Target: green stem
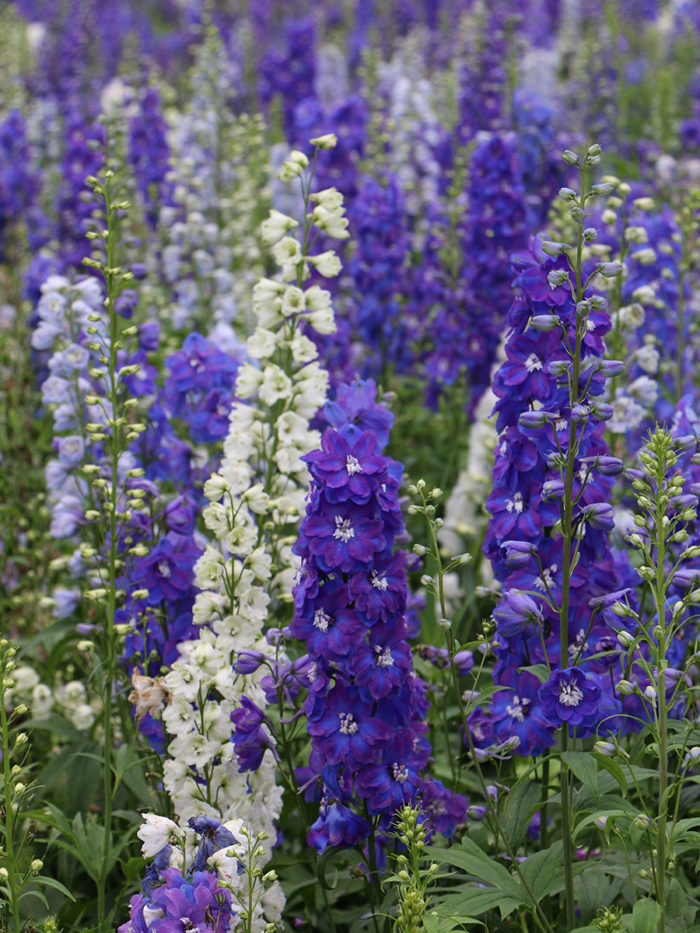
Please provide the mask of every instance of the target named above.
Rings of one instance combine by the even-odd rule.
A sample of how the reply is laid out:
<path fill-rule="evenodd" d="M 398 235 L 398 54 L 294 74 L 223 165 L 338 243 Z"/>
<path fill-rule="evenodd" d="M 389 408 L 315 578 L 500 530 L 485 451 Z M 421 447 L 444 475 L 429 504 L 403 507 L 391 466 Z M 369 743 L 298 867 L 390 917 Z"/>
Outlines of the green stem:
<path fill-rule="evenodd" d="M 119 446 L 117 361 L 118 323 L 114 306 L 115 294 L 115 235 L 114 224 L 115 210 L 111 199 L 109 177 L 105 179 L 104 191 L 107 227 L 105 280 L 107 289 L 106 305 L 109 319 L 109 400 L 111 413 L 110 464 L 111 472 L 108 505 L 109 538 L 106 623 L 105 628 L 104 684 L 103 701 L 104 760 L 103 771 L 104 817 L 102 852 L 102 862 L 98 884 L 98 922 L 100 929 L 107 930 L 106 905 L 106 881 L 111 867 L 112 813 L 114 790 L 111 758 L 113 741 L 112 714 L 112 697 L 114 685 L 114 621 L 117 604 L 116 582 L 117 572 L 117 525 Z"/>
<path fill-rule="evenodd" d="M 529 883 L 522 872 L 514 851 L 508 840 L 495 810 L 490 808 L 488 812 L 493 831 L 497 838 L 501 838 L 507 854 L 532 905 L 532 916 L 538 928 L 553 933 L 553 928 L 536 897 Z M 484 799 L 488 801 L 490 797 L 483 771 L 479 762 L 468 722 L 468 717 L 453 661 L 454 655 L 454 641 L 452 631 L 448 628 L 445 632 L 450 662 L 450 670 L 453 684 L 466 738 Z M 438 595 L 443 619 L 447 619 L 447 613 L 444 589 L 444 573 L 433 521 L 427 516 L 433 554 L 437 564 L 438 584 Z"/>
<path fill-rule="evenodd" d="M 4 672 L 3 670 L 3 681 L 0 685 L 0 725 L 2 729 L 3 769 L 4 797 L 5 841 L 5 861 L 7 866 L 9 895 L 14 933 L 20 933 L 21 927 L 19 912 L 19 893 L 17 889 L 16 868 L 14 845 L 14 821 L 12 803 L 14 797 L 10 763 L 11 759 L 11 753 L 9 745 L 9 735 L 8 720 L 5 699 Z"/>
<path fill-rule="evenodd" d="M 659 794 L 656 849 L 656 877 L 657 899 L 661 913 L 657 933 L 665 933 L 665 896 L 667 807 L 666 792 L 668 781 L 668 753 L 667 712 L 665 682 L 666 652 L 666 629 L 665 606 L 666 599 L 665 560 L 665 543 L 664 510 L 661 502 L 658 503 L 656 519 L 657 552 L 656 557 L 656 588 L 655 599 L 658 616 L 657 659 L 658 680 L 657 685 L 659 765 Z M 661 492 L 663 479 L 659 476 L 658 483 L 659 494 Z"/>
<path fill-rule="evenodd" d="M 575 465 L 577 428 L 574 419 L 570 418 L 568 446 L 565 471 L 565 489 L 562 514 L 563 556 L 562 595 L 560 605 L 560 665 L 563 670 L 568 665 L 569 633 L 569 608 L 573 527 L 573 488 Z M 568 748 L 568 727 L 565 723 L 560 730 L 561 774 L 561 816 L 564 864 L 566 927 L 567 933 L 571 933 L 575 924 L 574 907 L 572 826 L 569 775 L 569 769 L 562 757 Z M 583 215 L 586 197 L 585 192 L 586 175 L 585 166 L 581 166 L 581 216 L 578 222 L 577 249 L 575 267 L 576 286 L 574 299 L 577 306 L 583 299 L 582 271 L 583 235 Z M 582 339 L 585 323 L 577 311 L 575 345 L 572 358 L 572 371 L 570 387 L 570 409 L 578 403 Z"/>

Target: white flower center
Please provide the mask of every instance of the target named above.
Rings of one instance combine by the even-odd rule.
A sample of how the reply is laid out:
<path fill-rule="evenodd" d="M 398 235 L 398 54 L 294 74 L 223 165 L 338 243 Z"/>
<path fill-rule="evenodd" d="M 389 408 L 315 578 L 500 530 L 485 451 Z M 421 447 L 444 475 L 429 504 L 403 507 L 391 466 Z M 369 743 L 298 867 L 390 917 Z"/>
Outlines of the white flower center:
<path fill-rule="evenodd" d="M 313 625 L 322 632 L 326 633 L 332 620 L 330 616 L 322 609 L 318 609 L 314 614 Z"/>
<path fill-rule="evenodd" d="M 358 732 L 359 726 L 355 721 L 352 713 L 339 713 L 340 725 L 340 730 L 341 734 L 352 735 Z"/>
<path fill-rule="evenodd" d="M 531 353 L 525 361 L 524 366 L 530 373 L 537 370 L 541 370 L 543 367 L 542 361 L 540 359 L 535 353 Z"/>
<path fill-rule="evenodd" d="M 157 564 L 157 570 L 159 574 L 163 577 L 168 578 L 171 576 L 171 569 L 167 561 L 163 560 Z"/>
<path fill-rule="evenodd" d="M 513 699 L 513 703 L 506 707 L 506 711 L 511 717 L 519 722 L 523 722 L 527 711 L 527 708 L 530 704 L 530 699 L 525 697 L 521 698 L 516 695 Z"/>
<path fill-rule="evenodd" d="M 516 492 L 513 497 L 513 499 L 506 499 L 506 510 L 510 513 L 514 511 L 519 514 L 523 512 L 524 505 L 522 493 Z"/>
<path fill-rule="evenodd" d="M 346 470 L 349 476 L 351 476 L 358 472 L 362 472 L 362 467 L 360 463 L 356 458 L 351 455 L 348 455 L 346 461 Z"/>
<path fill-rule="evenodd" d="M 375 646 L 376 663 L 378 667 L 385 668 L 393 666 L 394 660 L 389 648 L 382 649 L 380 646 Z"/>
<path fill-rule="evenodd" d="M 578 706 L 583 698 L 583 693 L 581 690 L 572 680 L 561 685 L 559 696 L 559 701 L 562 705 L 570 707 Z"/>
<path fill-rule="evenodd" d="M 558 565 L 555 563 L 548 568 L 544 568 L 541 576 L 537 577 L 534 581 L 534 586 L 541 591 L 554 586 L 554 575 L 558 569 Z"/>
<path fill-rule="evenodd" d="M 385 574 L 377 574 L 377 572 L 373 570 L 370 575 L 370 582 L 373 587 L 384 592 L 388 589 L 388 581 Z"/>
<path fill-rule="evenodd" d="M 408 778 L 408 768 L 404 765 L 400 765 L 395 762 L 392 765 L 392 771 L 393 779 L 399 783 L 404 783 Z"/>
<path fill-rule="evenodd" d="M 354 530 L 351 525 L 349 519 L 344 519 L 340 516 L 336 514 L 335 519 L 336 528 L 333 534 L 334 538 L 339 539 L 346 543 L 352 538 L 354 537 Z"/>

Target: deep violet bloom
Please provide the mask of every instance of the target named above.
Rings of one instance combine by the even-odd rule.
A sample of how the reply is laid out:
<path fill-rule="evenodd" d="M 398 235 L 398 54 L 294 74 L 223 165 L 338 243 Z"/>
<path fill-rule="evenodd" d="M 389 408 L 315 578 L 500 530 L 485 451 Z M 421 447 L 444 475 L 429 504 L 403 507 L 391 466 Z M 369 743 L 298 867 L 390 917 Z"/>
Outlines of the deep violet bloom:
<path fill-rule="evenodd" d="M 216 819 L 203 816 L 189 818 L 188 824 L 201 838 L 192 867 L 196 871 L 204 870 L 208 860 L 215 852 L 233 845 L 238 841 L 229 830 Z"/>
<path fill-rule="evenodd" d="M 153 889 L 151 897 L 147 899 L 144 895 L 135 895 L 130 901 L 130 920 L 118 928 L 118 933 L 184 933 L 191 930 L 197 930 L 201 933 L 227 933 L 233 915 L 231 894 L 228 889 L 219 886 L 216 874 L 206 871 L 195 871 L 192 875 L 183 876 L 177 868 L 166 868 L 162 875 L 164 883 Z M 149 909 L 149 921 L 144 916 L 144 908 Z"/>
<path fill-rule="evenodd" d="M 542 705 L 542 712 L 547 721 L 558 727 L 564 723 L 579 725 L 595 719 L 601 694 L 601 688 L 595 676 L 586 674 L 581 668 L 575 667 L 553 671 L 548 681 L 539 688 L 538 697 Z"/>
<path fill-rule="evenodd" d="M 322 805 L 320 815 L 310 828 L 307 838 L 308 844 L 322 854 L 328 846 L 336 846 L 351 847 L 367 838 L 371 828 L 365 819 L 343 804 L 338 802 Z"/>
<path fill-rule="evenodd" d="M 371 495 L 378 487 L 386 468 L 386 463 L 383 457 L 379 454 L 376 436 L 370 431 L 365 431 L 357 438 L 346 438 L 345 433 L 329 429 L 323 433 L 321 451 L 313 451 L 303 458 L 308 465 L 312 476 L 320 483 L 324 483 L 325 493 L 329 502 L 341 502 L 350 499 L 359 504 L 367 503 Z"/>

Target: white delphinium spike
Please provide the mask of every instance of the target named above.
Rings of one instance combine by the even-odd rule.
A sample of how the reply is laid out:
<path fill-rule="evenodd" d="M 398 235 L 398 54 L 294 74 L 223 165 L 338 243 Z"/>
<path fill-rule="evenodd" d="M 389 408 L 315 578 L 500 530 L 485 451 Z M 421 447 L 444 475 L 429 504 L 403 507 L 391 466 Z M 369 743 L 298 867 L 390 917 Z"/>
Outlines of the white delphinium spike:
<path fill-rule="evenodd" d="M 320 435 L 308 423 L 325 401 L 329 381 L 308 331 L 333 332 L 334 326 L 329 293 L 317 285 L 304 288 L 310 263 L 322 274 L 336 274 L 341 265 L 332 249 L 311 256 L 310 245 L 317 232 L 309 202 L 312 173 L 299 153 L 293 153 L 287 162 L 288 174 L 300 179 L 305 196 L 303 232 L 298 240 L 293 220 L 273 211 L 262 232 L 281 268 L 280 279 L 262 279 L 253 290 L 254 331 L 248 341 L 249 362 L 240 367 L 221 467 L 204 486 L 209 505 L 203 510 L 204 523 L 214 537 L 195 566 L 195 582 L 201 591 L 196 597 L 193 618 L 202 628 L 200 639 L 180 644 L 180 656 L 163 680 L 172 698 L 163 715 L 164 726 L 171 737 L 164 769 L 164 783 L 181 824 L 197 815 L 240 821 L 236 838 L 250 840 L 252 850 L 230 856 L 245 866 L 249 855 L 258 867 L 269 860 L 283 790 L 275 783 L 275 753 L 266 749 L 258 769 L 240 774 L 232 739 L 231 713 L 239 707 L 243 696 L 262 709 L 266 701 L 261 682 L 270 669 L 264 665 L 245 675 L 233 670 L 238 654 L 245 649 L 269 656 L 279 668 L 287 662 L 282 644 L 271 647 L 264 634 L 268 620 L 277 607 L 289 601 L 297 565 L 289 540 L 290 527 L 299 523 L 309 486 L 307 469 L 300 457 L 320 445 Z M 214 860 L 244 911 L 275 921 L 284 899 L 275 879 L 257 873 L 250 889 L 247 872 L 228 871 L 225 851 Z M 316 200 L 323 203 L 322 229 L 345 236 L 344 211 L 339 193 L 329 188 Z"/>

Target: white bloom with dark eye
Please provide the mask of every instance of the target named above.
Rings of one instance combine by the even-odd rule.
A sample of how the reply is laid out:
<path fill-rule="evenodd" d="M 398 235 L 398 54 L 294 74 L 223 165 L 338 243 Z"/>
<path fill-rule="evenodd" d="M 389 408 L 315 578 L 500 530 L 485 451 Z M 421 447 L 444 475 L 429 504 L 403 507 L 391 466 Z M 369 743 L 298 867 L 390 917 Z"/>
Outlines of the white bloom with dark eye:
<path fill-rule="evenodd" d="M 177 837 L 181 835 L 180 829 L 175 822 L 166 817 L 151 813 L 143 813 L 144 822 L 137 831 L 137 835 L 142 843 L 142 855 L 146 858 L 156 857 L 168 843 L 173 835 Z"/>

